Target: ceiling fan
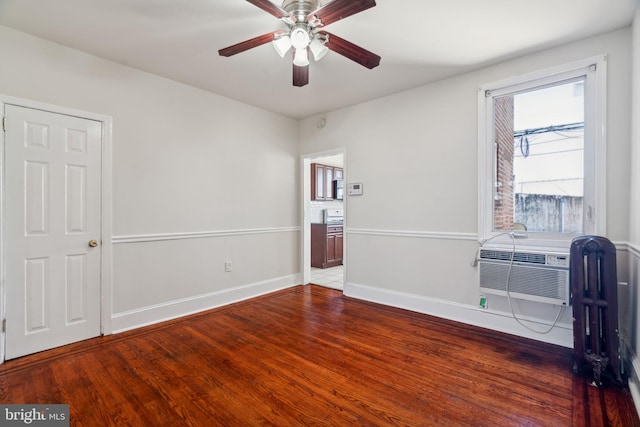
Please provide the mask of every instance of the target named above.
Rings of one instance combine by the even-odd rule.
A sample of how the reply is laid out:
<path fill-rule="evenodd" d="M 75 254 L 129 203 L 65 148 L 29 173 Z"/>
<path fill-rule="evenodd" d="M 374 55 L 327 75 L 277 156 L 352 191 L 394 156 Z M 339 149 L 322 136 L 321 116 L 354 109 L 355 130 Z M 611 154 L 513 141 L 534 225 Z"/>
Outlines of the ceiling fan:
<path fill-rule="evenodd" d="M 219 50 L 219 55 L 227 57 L 237 54 L 258 46 L 271 42 L 278 53 L 282 57 L 293 47 L 293 86 L 301 87 L 309 83 L 309 50 L 317 62 L 330 50 L 371 69 L 379 65 L 381 57 L 350 42 L 321 29 L 332 23 L 375 6 L 375 0 L 333 0 L 319 7 L 319 0 L 285 0 L 280 8 L 268 0 L 246 0 L 250 3 L 280 19 L 287 25 L 288 30 L 277 30 Z"/>

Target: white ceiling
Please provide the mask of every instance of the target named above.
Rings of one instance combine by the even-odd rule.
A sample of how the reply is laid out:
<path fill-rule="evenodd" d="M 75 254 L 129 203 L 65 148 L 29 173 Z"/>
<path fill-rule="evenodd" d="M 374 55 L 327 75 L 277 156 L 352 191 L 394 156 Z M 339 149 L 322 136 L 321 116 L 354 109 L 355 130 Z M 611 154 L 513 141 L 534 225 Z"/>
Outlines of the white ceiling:
<path fill-rule="evenodd" d="M 377 0 L 377 6 L 329 25 L 327 30 L 381 56 L 380 67 L 369 70 L 333 52 L 329 52 L 321 61 L 310 64 L 310 84 L 302 88 L 292 87 L 291 58 L 280 58 L 269 43 L 228 58 L 218 56 L 218 49 L 279 29 L 286 29 L 285 24 L 245 0 L 0 0 L 0 24 L 117 62 L 295 118 L 303 118 L 380 97 L 521 55 L 627 26 L 631 23 L 638 0 L 447 0 Z"/>

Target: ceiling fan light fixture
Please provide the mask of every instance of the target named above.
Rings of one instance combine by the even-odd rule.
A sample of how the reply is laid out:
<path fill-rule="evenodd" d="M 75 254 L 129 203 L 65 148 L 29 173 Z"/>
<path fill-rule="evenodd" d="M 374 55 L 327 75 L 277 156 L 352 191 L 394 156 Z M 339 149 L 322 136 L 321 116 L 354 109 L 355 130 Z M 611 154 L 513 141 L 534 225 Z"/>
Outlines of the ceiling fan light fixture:
<path fill-rule="evenodd" d="M 309 46 L 312 53 L 314 57 L 315 61 L 318 61 L 324 57 L 329 50 L 326 46 L 326 45 L 316 38 L 314 38 L 311 42 Z"/>
<path fill-rule="evenodd" d="M 299 49 L 306 48 L 309 44 L 310 40 L 310 36 L 307 30 L 301 27 L 297 27 L 291 31 L 290 38 L 292 44 L 294 48 Z"/>
<path fill-rule="evenodd" d="M 290 37 L 286 35 L 284 35 L 272 41 L 272 45 L 280 57 L 284 57 L 287 52 L 291 49 L 292 45 Z"/>
<path fill-rule="evenodd" d="M 307 48 L 303 48 L 296 48 L 295 51 L 294 55 L 293 64 L 299 67 L 304 67 L 309 65 L 309 61 Z"/>

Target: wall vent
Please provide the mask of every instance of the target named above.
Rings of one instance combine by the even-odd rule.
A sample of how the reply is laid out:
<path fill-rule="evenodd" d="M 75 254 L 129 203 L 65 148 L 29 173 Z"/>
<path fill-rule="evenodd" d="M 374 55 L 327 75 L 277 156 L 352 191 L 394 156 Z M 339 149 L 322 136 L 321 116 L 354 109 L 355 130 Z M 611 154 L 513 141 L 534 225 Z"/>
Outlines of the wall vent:
<path fill-rule="evenodd" d="M 570 305 L 569 254 L 519 251 L 515 252 L 489 249 L 481 249 L 479 257 L 480 291 L 484 293 L 506 296 L 507 277 L 512 256 L 513 262 L 509 279 L 509 295 L 513 298 L 566 306 Z"/>

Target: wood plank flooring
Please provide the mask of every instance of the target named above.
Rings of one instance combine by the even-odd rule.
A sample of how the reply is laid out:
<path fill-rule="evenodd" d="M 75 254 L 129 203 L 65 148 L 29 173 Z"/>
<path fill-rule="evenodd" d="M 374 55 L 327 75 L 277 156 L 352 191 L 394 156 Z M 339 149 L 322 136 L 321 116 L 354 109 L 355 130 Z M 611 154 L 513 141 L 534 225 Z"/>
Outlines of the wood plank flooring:
<path fill-rule="evenodd" d="M 71 426 L 296 426 L 300 425 L 341 426 L 361 425 L 374 426 L 640 426 L 640 421 L 627 388 L 610 386 L 600 389 L 590 386 L 587 379 L 571 373 L 572 352 L 568 349 L 519 338 L 432 317 L 344 297 L 341 292 L 311 285 L 300 286 L 214 310 L 125 333 L 102 337 L 6 362 L 0 366 L 0 403 L 70 403 Z"/>

